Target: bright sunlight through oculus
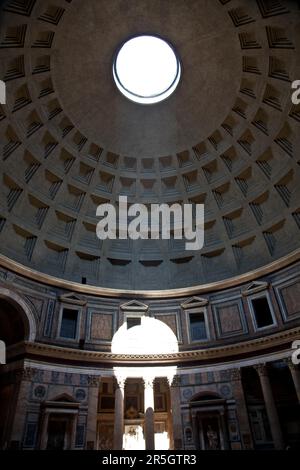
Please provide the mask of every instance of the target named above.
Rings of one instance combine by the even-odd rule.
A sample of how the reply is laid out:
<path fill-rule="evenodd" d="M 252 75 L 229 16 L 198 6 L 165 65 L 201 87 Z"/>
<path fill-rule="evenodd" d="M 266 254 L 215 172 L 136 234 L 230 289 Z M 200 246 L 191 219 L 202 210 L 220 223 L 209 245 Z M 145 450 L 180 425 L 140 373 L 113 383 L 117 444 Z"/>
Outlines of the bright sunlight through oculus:
<path fill-rule="evenodd" d="M 164 100 L 174 92 L 179 82 L 181 74 L 181 69 L 180 62 L 172 46 L 165 41 L 155 36 L 149 36 L 143 35 L 131 39 L 124 43 L 117 53 L 113 67 L 113 72 L 115 83 L 122 94 L 132 101 L 143 104 L 153 104 Z"/>

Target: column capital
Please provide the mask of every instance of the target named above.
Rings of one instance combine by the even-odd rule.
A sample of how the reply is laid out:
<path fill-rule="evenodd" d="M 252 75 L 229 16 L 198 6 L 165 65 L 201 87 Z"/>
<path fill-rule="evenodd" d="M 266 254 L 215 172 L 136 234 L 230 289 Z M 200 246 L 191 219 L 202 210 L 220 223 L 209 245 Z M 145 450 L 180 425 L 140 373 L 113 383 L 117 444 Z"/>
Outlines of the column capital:
<path fill-rule="evenodd" d="M 293 362 L 291 358 L 292 357 L 288 357 L 288 358 L 283 359 L 283 362 L 287 364 L 291 371 L 292 370 L 299 370 L 299 367 L 295 364 Z"/>
<path fill-rule="evenodd" d="M 88 386 L 91 387 L 99 387 L 101 380 L 101 376 L 91 375 L 89 375 L 88 378 Z"/>
<path fill-rule="evenodd" d="M 268 375 L 268 369 L 266 363 L 261 363 L 263 364 L 258 364 L 254 366 L 255 369 L 260 377 L 267 377 Z"/>
<path fill-rule="evenodd" d="M 149 388 L 153 389 L 154 385 L 155 377 L 151 376 L 147 377 L 143 377 L 143 381 L 144 385 L 145 388 Z"/>
<path fill-rule="evenodd" d="M 180 375 L 176 375 L 178 374 L 167 377 L 167 380 L 170 387 L 176 387 L 180 386 L 181 383 L 181 379 Z"/>
<path fill-rule="evenodd" d="M 16 370 L 15 375 L 15 376 L 18 381 L 23 381 L 21 380 L 28 381 L 32 381 L 34 377 L 38 370 L 37 368 L 27 367 L 22 368 L 24 369 L 20 369 Z"/>
<path fill-rule="evenodd" d="M 242 378 L 242 373 L 241 368 L 235 368 L 230 370 L 230 377 L 231 381 L 240 381 Z"/>
<path fill-rule="evenodd" d="M 115 376 L 115 378 L 117 383 L 117 387 L 123 390 L 124 390 L 127 378 L 127 377 L 120 375 L 119 375 Z"/>

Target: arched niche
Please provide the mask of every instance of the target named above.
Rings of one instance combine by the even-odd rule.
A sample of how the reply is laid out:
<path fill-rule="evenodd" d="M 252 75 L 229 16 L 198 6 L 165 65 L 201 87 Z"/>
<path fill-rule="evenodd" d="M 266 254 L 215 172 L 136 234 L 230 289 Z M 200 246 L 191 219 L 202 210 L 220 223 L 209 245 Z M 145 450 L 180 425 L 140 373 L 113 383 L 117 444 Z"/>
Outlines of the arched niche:
<path fill-rule="evenodd" d="M 0 325 L 1 339 L 6 342 L 6 346 L 22 341 L 34 341 L 36 337 L 36 321 L 33 313 L 25 301 L 16 293 L 6 288 L 0 287 Z"/>
<path fill-rule="evenodd" d="M 111 347 L 112 353 L 119 354 L 136 354 L 141 355 L 163 354 L 178 353 L 178 341 L 171 328 L 161 321 L 151 317 L 141 315 L 139 324 L 129 328 L 128 318 L 115 334 L 112 340 L 112 345 Z"/>

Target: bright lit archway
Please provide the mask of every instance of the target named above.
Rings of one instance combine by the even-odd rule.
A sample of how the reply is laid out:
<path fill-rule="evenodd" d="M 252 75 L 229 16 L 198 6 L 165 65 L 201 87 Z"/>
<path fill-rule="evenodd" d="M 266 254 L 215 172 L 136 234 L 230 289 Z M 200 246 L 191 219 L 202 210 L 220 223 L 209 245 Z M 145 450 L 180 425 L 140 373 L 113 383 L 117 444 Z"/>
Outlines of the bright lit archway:
<path fill-rule="evenodd" d="M 144 355 L 159 354 L 169 354 L 178 352 L 178 341 L 171 328 L 161 321 L 152 317 L 142 316 L 140 319 L 140 325 L 129 328 L 128 325 L 128 321 L 125 321 L 112 338 L 111 352 L 115 354 L 140 354 Z"/>
<path fill-rule="evenodd" d="M 166 99 L 174 92 L 178 85 L 181 77 L 181 67 L 179 59 L 173 47 L 166 41 L 156 36 L 142 35 L 128 40 L 121 47 L 116 55 L 113 66 L 113 74 L 116 85 L 122 94 L 129 99 L 137 103 L 144 104 L 152 104 L 157 103 Z"/>

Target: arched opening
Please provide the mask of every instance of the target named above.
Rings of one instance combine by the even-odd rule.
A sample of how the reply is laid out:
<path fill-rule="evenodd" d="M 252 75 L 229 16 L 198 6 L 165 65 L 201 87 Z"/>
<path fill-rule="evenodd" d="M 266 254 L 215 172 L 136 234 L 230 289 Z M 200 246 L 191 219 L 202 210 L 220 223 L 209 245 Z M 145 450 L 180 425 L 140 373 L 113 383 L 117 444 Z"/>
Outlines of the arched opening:
<path fill-rule="evenodd" d="M 7 347 L 20 342 L 26 339 L 26 325 L 24 324 L 24 320 L 15 305 L 5 299 L 0 299 L 0 340 L 4 341 Z"/>
<path fill-rule="evenodd" d="M 42 403 L 41 435 L 40 446 L 40 450 L 69 450 L 74 448 L 76 440 L 76 430 L 77 426 L 80 403 L 75 400 L 72 396 L 67 393 L 64 393 Z"/>
<path fill-rule="evenodd" d="M 103 391 L 111 389 L 114 399 L 112 410 L 114 417 L 114 449 L 137 450 L 137 449 L 158 450 L 165 450 L 171 448 L 173 438 L 172 434 L 170 389 L 170 385 L 178 367 L 171 365 L 161 367 L 128 367 L 124 366 L 114 367 L 114 372 L 117 383 L 113 389 L 110 384 L 102 383 Z M 136 356 L 149 358 L 178 352 L 178 341 L 176 336 L 169 326 L 161 321 L 138 312 L 127 312 L 123 325 L 118 330 L 113 337 L 111 349 L 113 354 L 122 354 L 132 358 Z M 102 445 L 106 445 L 105 431 L 109 422 L 101 409 L 101 429 L 98 440 Z"/>
<path fill-rule="evenodd" d="M 0 323 L 2 318 L 4 319 L 0 325 L 0 340 L 6 341 L 1 336 L 4 336 L 4 332 L 8 332 L 8 329 L 12 326 L 12 322 L 19 322 L 14 326 L 17 326 L 22 335 L 24 331 L 23 337 L 20 340 L 34 341 L 36 336 L 36 320 L 33 313 L 23 298 L 12 290 L 0 287 L 0 306 L 3 306 L 0 310 Z M 16 342 L 12 336 L 12 343 L 9 342 L 9 336 L 8 338 L 7 345 L 16 344 Z M 6 313 L 10 308 L 11 314 Z M 9 319 L 6 322 L 5 316 Z M 18 331 L 16 331 L 16 336 L 18 336 Z M 8 325 L 5 329 L 4 325 Z M 3 334 L 1 335 L 2 330 Z"/>
<path fill-rule="evenodd" d="M 16 294 L 5 289 L 0 289 L 0 339 L 5 345 L 6 352 L 9 352 L 9 348 L 26 340 L 30 340 L 34 339 L 36 330 L 35 324 L 33 316 L 25 302 Z M 14 417 L 15 405 L 18 395 L 18 384 L 14 379 L 6 366 L 4 364 L 0 370 L 0 448 L 7 448 L 10 444 L 8 440 L 9 438 Z"/>
<path fill-rule="evenodd" d="M 300 413 L 298 399 L 292 377 L 287 364 L 282 361 L 278 361 L 268 365 L 268 375 L 275 404 L 277 410 L 285 448 L 298 448 L 300 439 Z M 258 374 L 253 367 L 243 369 L 243 385 L 254 445 L 256 449 L 268 449 L 274 447 L 274 438 L 272 432 L 272 428 Z"/>
<path fill-rule="evenodd" d="M 279 362 L 281 361 L 272 363 L 269 371 L 270 377 L 270 381 L 277 410 L 278 410 L 279 419 L 284 439 L 285 448 L 298 449 L 300 442 L 300 409 L 293 380 L 288 365 L 284 362 Z"/>
<path fill-rule="evenodd" d="M 158 354 L 166 354 L 178 352 L 178 341 L 175 335 L 169 326 L 159 320 L 145 315 L 132 317 L 129 314 L 124 323 L 115 334 L 112 340 L 112 344 L 111 349 L 113 353 L 120 354 L 141 354 L 145 355 Z M 132 322 L 134 318 L 135 323 Z"/>
<path fill-rule="evenodd" d="M 194 444 L 197 450 L 223 450 L 228 448 L 228 432 L 226 423 L 227 405 L 226 400 L 224 399 L 214 391 L 204 391 L 193 396 L 190 401 L 189 404 L 192 421 Z M 187 432 L 191 433 L 190 428 Z"/>
<path fill-rule="evenodd" d="M 251 367 L 242 369 L 242 380 L 249 419 L 254 445 L 255 449 L 268 449 L 273 447 L 271 430 L 269 422 L 266 408 L 258 374 L 253 367 Z"/>

